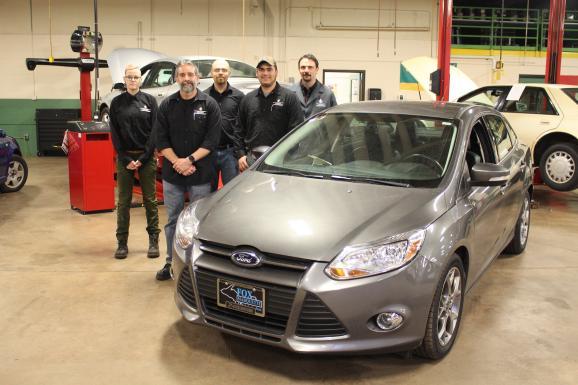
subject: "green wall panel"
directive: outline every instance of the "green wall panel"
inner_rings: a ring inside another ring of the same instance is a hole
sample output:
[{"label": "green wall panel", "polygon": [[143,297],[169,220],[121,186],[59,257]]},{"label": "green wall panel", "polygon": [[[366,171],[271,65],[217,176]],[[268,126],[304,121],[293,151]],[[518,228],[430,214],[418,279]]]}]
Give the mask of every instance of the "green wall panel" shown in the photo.
[{"label": "green wall panel", "polygon": [[37,100],[21,99],[0,99],[0,128],[4,129],[8,134],[17,138],[20,145],[25,156],[36,156],[38,151],[37,146],[36,123],[35,119],[36,109],[45,109],[80,108],[80,101],[76,99],[41,99]]}]

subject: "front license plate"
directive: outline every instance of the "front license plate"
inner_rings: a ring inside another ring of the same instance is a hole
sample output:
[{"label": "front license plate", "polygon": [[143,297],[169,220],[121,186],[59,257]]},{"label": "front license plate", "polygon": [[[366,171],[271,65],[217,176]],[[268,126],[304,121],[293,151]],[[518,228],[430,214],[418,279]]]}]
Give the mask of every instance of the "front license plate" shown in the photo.
[{"label": "front license plate", "polygon": [[217,302],[218,306],[244,313],[261,317],[265,317],[265,289],[232,281],[224,279],[218,278],[217,287]]}]

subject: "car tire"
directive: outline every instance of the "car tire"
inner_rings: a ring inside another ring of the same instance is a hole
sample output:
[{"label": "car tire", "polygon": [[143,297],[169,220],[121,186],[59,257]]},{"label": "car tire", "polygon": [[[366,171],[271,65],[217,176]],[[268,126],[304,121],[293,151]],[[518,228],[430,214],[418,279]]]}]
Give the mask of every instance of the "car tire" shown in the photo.
[{"label": "car tire", "polygon": [[416,352],[420,356],[434,360],[442,359],[451,349],[455,341],[459,328],[463,311],[463,302],[465,291],[466,274],[461,260],[458,255],[454,254],[447,265],[438,283],[429,314],[426,327],[426,332],[421,345]]},{"label": "car tire", "polygon": [[526,190],[523,204],[522,209],[515,226],[514,233],[514,237],[505,249],[504,252],[508,254],[512,254],[516,255],[521,253],[525,250],[527,243],[530,228],[531,208],[530,195]]},{"label": "car tire", "polygon": [[105,106],[101,108],[99,118],[100,116],[100,121],[107,123],[109,123],[110,119],[110,115],[109,108],[106,106]]},{"label": "car tire", "polygon": [[7,178],[4,183],[0,184],[0,191],[5,192],[14,192],[18,191],[23,187],[27,180],[28,174],[28,169],[27,164],[23,158],[18,155],[13,155],[10,163],[8,167],[8,173]]},{"label": "car tire", "polygon": [[540,171],[543,181],[551,188],[558,191],[569,191],[578,188],[578,150],[575,144],[569,143],[560,143],[552,145],[546,149],[540,160]]}]

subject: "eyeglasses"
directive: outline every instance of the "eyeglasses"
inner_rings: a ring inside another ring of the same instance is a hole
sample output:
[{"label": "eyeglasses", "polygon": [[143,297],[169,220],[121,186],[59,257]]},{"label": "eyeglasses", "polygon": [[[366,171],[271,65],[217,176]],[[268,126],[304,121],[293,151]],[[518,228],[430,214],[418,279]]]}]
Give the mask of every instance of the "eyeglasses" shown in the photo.
[{"label": "eyeglasses", "polygon": [[130,81],[137,81],[142,77],[138,76],[125,76],[126,79]]}]

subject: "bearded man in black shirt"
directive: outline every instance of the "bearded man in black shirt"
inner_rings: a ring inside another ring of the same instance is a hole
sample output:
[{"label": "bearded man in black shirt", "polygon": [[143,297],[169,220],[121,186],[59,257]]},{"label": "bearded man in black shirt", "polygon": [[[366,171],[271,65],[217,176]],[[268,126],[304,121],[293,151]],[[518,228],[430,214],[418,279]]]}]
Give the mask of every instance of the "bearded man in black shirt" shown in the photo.
[{"label": "bearded man in black shirt", "polygon": [[146,229],[149,235],[149,246],[147,254],[149,258],[159,257],[158,237],[160,230],[155,187],[156,165],[156,160],[154,156],[154,143],[153,124],[156,118],[157,110],[157,103],[153,96],[140,91],[141,72],[139,68],[133,65],[128,65],[125,69],[125,75],[126,91],[113,99],[110,109],[110,127],[113,144],[117,154],[117,186],[118,194],[116,235],[118,243],[118,247],[113,256],[118,259],[123,259],[127,257],[128,251],[127,243],[129,234],[130,208],[135,173],[138,173],[146,213],[147,225]]},{"label": "bearded man in black shirt", "polygon": [[198,69],[194,63],[188,60],[181,60],[176,67],[176,79],[181,89],[161,102],[155,126],[157,133],[157,148],[164,157],[162,169],[164,204],[167,209],[168,221],[164,228],[167,246],[167,254],[165,266],[157,272],[156,280],[170,280],[174,237],[178,217],[184,206],[186,193],[188,193],[189,201],[193,202],[211,193],[211,182],[214,177],[214,166],[211,154],[218,145],[221,132],[221,113],[217,102],[210,96],[197,89],[199,78]]}]

